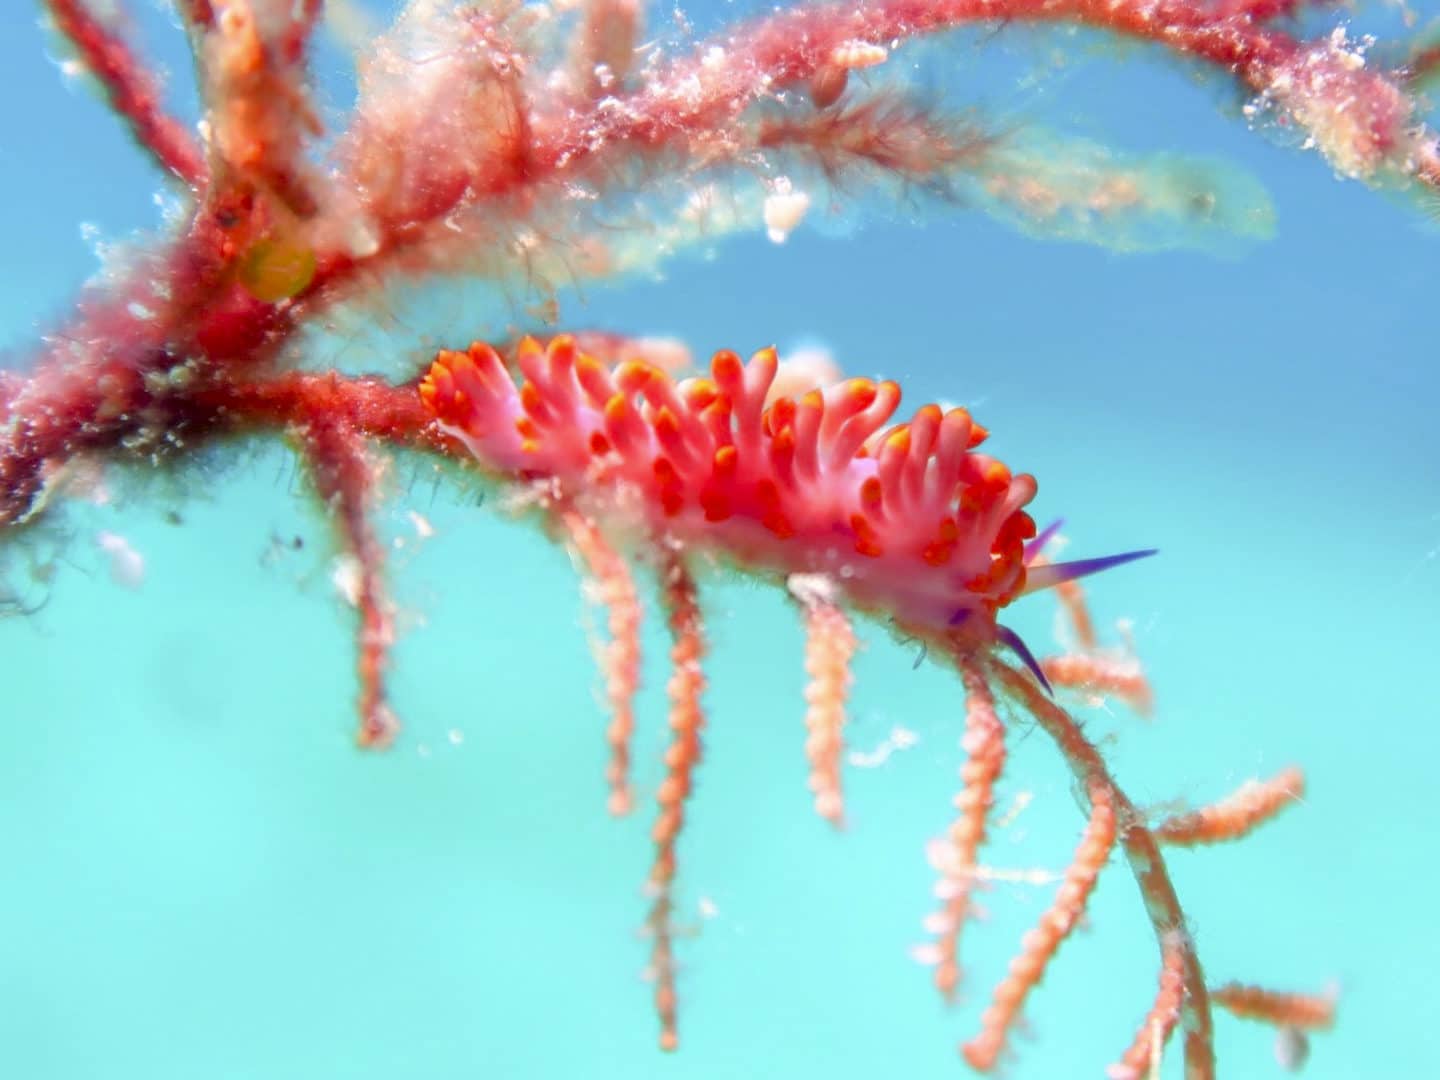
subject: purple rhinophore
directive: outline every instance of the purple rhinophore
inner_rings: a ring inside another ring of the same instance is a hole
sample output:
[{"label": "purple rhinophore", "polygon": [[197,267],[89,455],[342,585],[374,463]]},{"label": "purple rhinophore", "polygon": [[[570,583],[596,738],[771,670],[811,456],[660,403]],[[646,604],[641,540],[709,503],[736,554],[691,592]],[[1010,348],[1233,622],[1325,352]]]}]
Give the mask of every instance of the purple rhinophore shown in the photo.
[{"label": "purple rhinophore", "polygon": [[1039,532],[1033,539],[1024,546],[1023,555],[1024,564],[1028,567],[1034,560],[1042,554],[1043,550],[1058,533],[1063,524],[1063,519],[1056,519]]},{"label": "purple rhinophore", "polygon": [[1108,556],[1057,563],[1049,563],[1027,569],[1025,593],[1036,591],[1103,571],[1126,563],[1157,554],[1158,549],[1145,549]]}]

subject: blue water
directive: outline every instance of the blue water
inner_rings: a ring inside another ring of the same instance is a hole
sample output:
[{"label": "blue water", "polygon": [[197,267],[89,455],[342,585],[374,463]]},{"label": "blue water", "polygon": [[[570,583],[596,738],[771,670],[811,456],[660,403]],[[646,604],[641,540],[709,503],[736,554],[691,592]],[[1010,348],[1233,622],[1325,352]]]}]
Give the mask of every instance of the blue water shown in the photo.
[{"label": "blue water", "polygon": [[[215,454],[178,476],[112,475],[110,506],[77,509],[37,552],[61,555],[40,614],[0,621],[6,737],[0,772],[0,1075],[25,1079],[965,1076],[955,1052],[1048,890],[997,886],[963,940],[966,1000],[946,1011],[909,953],[933,900],[924,843],[944,829],[959,762],[960,690],[953,678],[870,626],[857,665],[851,740],[866,749],[901,724],[920,740],[881,768],[847,774],[851,829],[838,836],[810,812],[803,761],[801,635],[781,596],[714,575],[703,581],[710,639],[709,741],[681,857],[681,916],[700,932],[681,943],[681,1053],[661,1056],[642,966],[649,812],[617,823],[604,815],[602,716],[570,559],[536,531],[401,462],[381,511],[402,618],[391,689],[405,732],[388,754],[352,749],[352,626],[330,583],[333,543],[281,446]],[[1031,238],[962,208],[799,231],[781,248],[751,233],[643,278],[562,298],[573,324],[680,336],[697,351],[822,341],[848,372],[899,377],[910,399],[970,402],[1005,460],[1040,477],[1038,517],[1064,516],[1074,555],[1156,545],[1162,557],[1109,573],[1090,590],[1101,626],[1129,617],[1158,695],[1157,717],[1082,711],[1135,801],[1206,800],[1294,761],[1311,779],[1307,802],[1243,843],[1171,858],[1209,977],[1341,992],[1338,1028],[1314,1038],[1309,1079],[1437,1075],[1434,766],[1440,758],[1440,430],[1434,422],[1437,235],[1414,207],[1334,177],[1322,160],[1246,132],[1225,89],[1134,49],[1126,59],[1086,54],[1058,118],[1132,149],[1191,150],[1233,161],[1270,190],[1278,219],[1274,239],[1222,253],[1129,254]],[[21,355],[96,266],[93,243],[156,227],[159,183],[90,95],[65,87],[28,8],[0,15],[0,76],[11,104],[0,119],[0,212],[6,240],[0,342]],[[1098,1076],[1127,1044],[1154,991],[1155,949],[1132,882],[1117,862],[1027,1010],[1010,1077]],[[1062,867],[1082,821],[1066,776],[1041,735],[1016,729],[1000,802],[1034,797],[985,854],[998,867]],[[663,644],[652,616],[638,755],[641,791],[654,792],[664,737]],[[1278,1077],[1270,1030],[1217,1016],[1221,1076]],[[119,532],[147,561],[142,589],[112,585],[93,536]],[[1012,619],[1033,643],[1052,642],[1052,607],[1034,597]],[[426,328],[456,344],[494,327],[466,324],[463,309]],[[151,11],[155,49],[182,72],[181,48]],[[984,99],[1002,112],[1030,99],[1003,80]],[[437,535],[419,543],[409,511],[425,514]]]}]

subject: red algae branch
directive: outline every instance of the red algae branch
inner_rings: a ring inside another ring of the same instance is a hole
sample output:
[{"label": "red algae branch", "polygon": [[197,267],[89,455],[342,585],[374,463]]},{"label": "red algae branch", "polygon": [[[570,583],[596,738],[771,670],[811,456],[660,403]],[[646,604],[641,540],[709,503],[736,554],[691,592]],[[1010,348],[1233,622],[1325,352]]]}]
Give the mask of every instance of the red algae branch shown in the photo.
[{"label": "red algae branch", "polygon": [[193,133],[163,111],[160,105],[161,88],[130,47],[120,30],[100,17],[84,0],[45,0],[47,8],[58,32],[75,47],[86,71],[99,80],[114,111],[129,126],[137,144],[149,151],[161,167],[193,189],[200,189],[208,177],[202,154]]},{"label": "red algae branch", "polygon": [[[381,276],[447,272],[501,277],[535,258],[517,224],[544,216],[570,184],[623,182],[638,160],[672,176],[739,160],[750,107],[851,65],[867,65],[906,39],[981,21],[1078,23],[1142,39],[1218,66],[1305,129],[1340,172],[1369,180],[1388,174],[1440,185],[1433,135],[1418,121],[1400,76],[1373,69],[1342,34],[1305,44],[1272,27],[1255,13],[1162,2],[1093,3],[1080,0],[882,0],[856,5],[809,5],[735,28],[689,55],[654,63],[641,79],[612,71],[612,93],[549,94],[537,67],[550,27],[514,5],[425,5],[402,16],[365,65],[355,118],[336,143],[330,172],[310,160],[320,134],[304,63],[319,7],[260,0],[200,0],[187,8],[206,112],[209,169],[196,162],[176,122],[163,115],[140,61],[79,2],[50,4],[56,23],[101,76],[141,145],[198,191],[189,221],[171,241],[101,288],[74,323],[59,328],[19,396],[18,422],[0,447],[0,522],[23,519],[39,493],[46,464],[82,450],[142,441],[152,380],[185,366],[269,364],[300,328]],[[969,147],[936,151],[928,167],[942,171],[984,152],[983,137]],[[622,4],[607,16],[610,34],[635,33],[619,27],[640,14]],[[844,115],[856,131],[874,117],[861,108]],[[770,117],[769,152],[780,150]]]}]

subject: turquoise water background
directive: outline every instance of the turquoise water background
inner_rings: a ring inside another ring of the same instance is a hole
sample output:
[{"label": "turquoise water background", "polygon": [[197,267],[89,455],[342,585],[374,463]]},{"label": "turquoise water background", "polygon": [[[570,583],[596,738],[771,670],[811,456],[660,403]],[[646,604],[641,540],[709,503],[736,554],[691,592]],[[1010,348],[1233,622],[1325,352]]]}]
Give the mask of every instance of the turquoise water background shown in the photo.
[{"label": "turquoise water background", "polygon": [[[838,835],[810,812],[803,756],[801,634],[782,596],[714,574],[703,580],[711,646],[707,752],[681,852],[681,913],[699,932],[681,943],[681,1052],[661,1056],[642,967],[649,810],[617,823],[604,814],[602,715],[571,561],[536,530],[402,462],[381,512],[403,621],[390,690],[405,731],[384,755],[353,749],[352,621],[330,584],[334,547],[286,452],[275,446],[212,455],[174,481],[112,476],[113,504],[73,512],[43,611],[0,621],[5,737],[0,770],[0,1075],[20,1080],[382,1078],[965,1076],[956,1051],[1049,889],[997,886],[964,938],[966,1000],[947,1011],[909,952],[933,903],[924,844],[944,829],[960,763],[961,692],[955,679],[870,625],[857,663],[851,741],[865,750],[902,725],[920,738],[880,768],[848,772],[849,830]],[[960,207],[841,230],[801,228],[783,248],[747,234],[649,277],[564,297],[568,323],[682,337],[697,351],[823,342],[847,372],[900,378],[909,399],[969,402],[1005,460],[1040,477],[1037,517],[1063,516],[1075,556],[1155,545],[1162,555],[1099,578],[1090,591],[1102,627],[1128,617],[1158,695],[1156,718],[1081,709],[1135,801],[1208,800],[1294,761],[1309,774],[1307,802],[1242,844],[1171,857],[1210,978],[1341,992],[1338,1028],[1314,1038],[1309,1080],[1438,1076],[1436,767],[1440,759],[1440,430],[1436,427],[1437,235],[1415,207],[1335,178],[1320,159],[1246,132],[1224,88],[1135,48],[1120,57],[1084,49],[1047,114],[1132,149],[1186,149],[1227,158],[1261,178],[1278,208],[1274,239],[1221,257],[1190,251],[1137,255],[1032,239]],[[159,182],[90,95],[66,87],[25,4],[0,14],[0,216],[5,228],[0,340],[18,360],[96,266],[93,243],[156,227]],[[1127,869],[1115,864],[1029,1007],[1009,1077],[1097,1077],[1128,1043],[1155,990],[1155,948]],[[1034,797],[986,852],[993,866],[1060,868],[1082,824],[1067,778],[1042,736],[1018,727],[1000,801]],[[641,790],[654,793],[665,732],[663,645],[653,614],[637,751]],[[1222,1077],[1280,1077],[1268,1029],[1217,1016]],[[101,529],[123,534],[147,562],[142,589],[112,585],[93,539]],[[443,304],[423,331],[456,345],[496,327]],[[1038,647],[1053,642],[1051,602],[1033,597],[1010,620]],[[147,5],[156,52],[183,71],[179,44]],[[980,97],[1001,112],[1031,103],[1003,79]],[[981,63],[972,37],[952,45],[960,65]],[[437,531],[422,544],[406,516],[414,509]]]}]

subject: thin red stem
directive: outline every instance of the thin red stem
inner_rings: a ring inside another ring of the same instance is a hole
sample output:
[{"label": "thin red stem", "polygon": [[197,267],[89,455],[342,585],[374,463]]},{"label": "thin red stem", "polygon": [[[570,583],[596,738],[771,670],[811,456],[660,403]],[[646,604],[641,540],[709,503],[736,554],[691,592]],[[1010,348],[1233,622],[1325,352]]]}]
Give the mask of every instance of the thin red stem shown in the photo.
[{"label": "thin red stem", "polygon": [[124,120],[139,145],[164,169],[195,190],[202,189],[208,177],[204,156],[190,130],[163,110],[160,89],[119,31],[98,19],[83,0],[43,0],[58,30],[74,45],[89,72],[100,82],[113,109]]},{"label": "thin red stem", "polygon": [[357,674],[360,687],[358,741],[363,748],[386,745],[398,727],[386,701],[384,677],[394,633],[390,604],[383,590],[384,551],[367,517],[374,486],[374,472],[363,438],[337,417],[317,415],[299,434],[318,494],[328,504],[354,566],[349,598],[359,614]]}]

